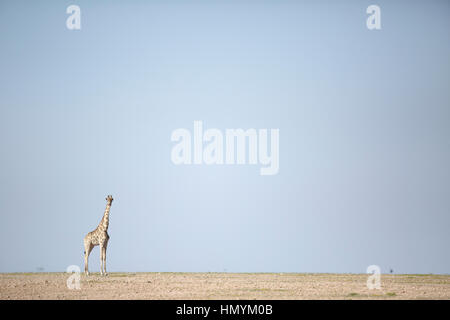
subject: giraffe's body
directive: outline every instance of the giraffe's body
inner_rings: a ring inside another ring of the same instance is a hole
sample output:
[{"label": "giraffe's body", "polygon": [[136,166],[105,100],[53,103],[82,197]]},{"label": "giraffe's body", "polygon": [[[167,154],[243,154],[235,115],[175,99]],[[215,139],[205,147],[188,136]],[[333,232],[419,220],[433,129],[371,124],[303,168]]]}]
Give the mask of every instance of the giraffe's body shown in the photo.
[{"label": "giraffe's body", "polygon": [[89,255],[92,249],[96,246],[100,246],[100,274],[106,275],[106,251],[108,242],[110,237],[107,232],[109,224],[109,213],[110,209],[113,199],[111,195],[106,197],[107,203],[105,211],[102,219],[99,225],[94,231],[90,232],[85,236],[84,241],[84,246],[85,250],[84,254],[85,264],[85,272],[87,276],[89,274],[88,267],[88,261]]}]

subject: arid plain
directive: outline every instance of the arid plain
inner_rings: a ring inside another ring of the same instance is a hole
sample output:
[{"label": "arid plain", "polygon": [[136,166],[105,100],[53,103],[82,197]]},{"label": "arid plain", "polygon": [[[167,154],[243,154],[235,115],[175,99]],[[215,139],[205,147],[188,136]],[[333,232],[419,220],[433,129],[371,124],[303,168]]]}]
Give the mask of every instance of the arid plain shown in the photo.
[{"label": "arid plain", "polygon": [[0,275],[0,299],[123,299],[248,299],[450,299],[450,275],[414,275],[410,274],[402,275],[381,275],[381,288],[368,290],[366,283],[368,274],[320,274],[298,273],[111,273],[105,277],[95,273],[88,276],[80,275],[80,289],[68,289],[67,282],[71,274],[63,273],[5,273]]}]

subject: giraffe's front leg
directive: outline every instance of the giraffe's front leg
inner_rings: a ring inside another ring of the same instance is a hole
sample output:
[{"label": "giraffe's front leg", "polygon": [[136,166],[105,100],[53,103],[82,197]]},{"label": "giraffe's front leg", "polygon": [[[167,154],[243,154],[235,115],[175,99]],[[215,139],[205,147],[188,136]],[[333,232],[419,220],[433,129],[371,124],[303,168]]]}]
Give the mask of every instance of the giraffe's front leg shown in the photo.
[{"label": "giraffe's front leg", "polygon": [[103,268],[105,277],[107,275],[106,266],[106,253],[107,245],[106,243],[103,247],[102,252],[101,250],[101,255],[103,263]]},{"label": "giraffe's front leg", "polygon": [[103,247],[104,249],[103,245],[100,245],[100,275],[103,275],[103,259],[102,257]]}]

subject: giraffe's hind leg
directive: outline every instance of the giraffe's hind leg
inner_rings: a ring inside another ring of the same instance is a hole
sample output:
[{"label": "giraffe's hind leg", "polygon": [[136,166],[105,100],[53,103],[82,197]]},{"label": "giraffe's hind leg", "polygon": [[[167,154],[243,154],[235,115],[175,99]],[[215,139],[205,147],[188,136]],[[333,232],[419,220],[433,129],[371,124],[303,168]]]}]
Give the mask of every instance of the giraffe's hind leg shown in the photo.
[{"label": "giraffe's hind leg", "polygon": [[89,275],[88,266],[88,261],[89,255],[92,250],[94,246],[88,241],[85,240],[84,243],[84,247],[85,249],[84,254],[85,270],[85,274],[88,275]]}]

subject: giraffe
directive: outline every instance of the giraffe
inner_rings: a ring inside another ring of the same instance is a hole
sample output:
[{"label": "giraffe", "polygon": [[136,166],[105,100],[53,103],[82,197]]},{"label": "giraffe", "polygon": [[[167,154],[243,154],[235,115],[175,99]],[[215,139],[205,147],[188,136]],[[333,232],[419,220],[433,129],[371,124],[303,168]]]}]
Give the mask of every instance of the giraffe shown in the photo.
[{"label": "giraffe", "polygon": [[109,213],[110,209],[113,199],[111,195],[107,195],[106,200],[107,202],[105,211],[102,219],[97,228],[91,232],[88,233],[84,238],[84,244],[85,252],[84,250],[85,270],[85,274],[89,276],[88,265],[88,261],[89,255],[91,251],[95,246],[100,245],[100,274],[106,276],[106,251],[109,238],[110,238],[107,232],[109,224]]}]

